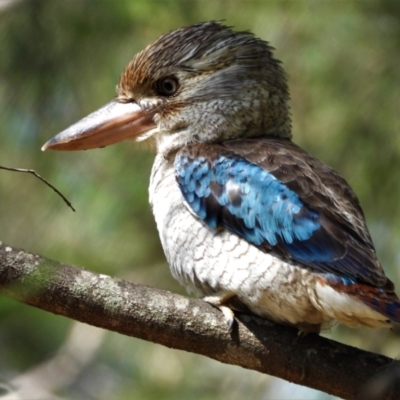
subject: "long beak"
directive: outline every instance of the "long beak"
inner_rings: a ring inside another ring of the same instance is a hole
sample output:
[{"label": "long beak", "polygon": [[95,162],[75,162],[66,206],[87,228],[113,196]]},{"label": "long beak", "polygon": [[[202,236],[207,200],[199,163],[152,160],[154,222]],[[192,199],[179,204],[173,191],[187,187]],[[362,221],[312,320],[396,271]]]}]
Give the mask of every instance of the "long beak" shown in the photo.
[{"label": "long beak", "polygon": [[101,108],[74,124],[51,139],[43,145],[42,151],[47,149],[72,151],[75,150],[84,150],[102,147],[130,138],[134,138],[156,127],[156,125],[153,120],[154,112],[145,112],[135,103],[121,103],[114,100]]}]

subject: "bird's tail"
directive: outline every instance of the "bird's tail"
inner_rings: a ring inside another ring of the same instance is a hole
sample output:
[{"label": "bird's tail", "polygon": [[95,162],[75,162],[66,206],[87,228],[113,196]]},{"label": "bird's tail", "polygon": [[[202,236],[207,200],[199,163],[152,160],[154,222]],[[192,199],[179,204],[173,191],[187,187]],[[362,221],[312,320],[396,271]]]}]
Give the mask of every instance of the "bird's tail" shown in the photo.
[{"label": "bird's tail", "polygon": [[[317,281],[322,285],[321,289],[327,286],[334,290],[334,292],[329,292],[331,301],[330,306],[334,314],[342,313],[348,317],[352,316],[356,320],[360,323],[367,326],[375,327],[389,325],[389,320],[393,322],[400,323],[400,300],[393,290],[393,284],[389,281],[387,287],[376,287],[366,283],[362,283],[351,277],[342,277],[332,274],[321,274],[321,278]],[[375,311],[385,318],[380,318],[375,313],[375,318],[362,304]],[[333,304],[335,300],[338,302],[338,308]],[[340,322],[341,318],[336,315],[335,316]],[[337,293],[333,297],[332,293]]]},{"label": "bird's tail", "polygon": [[400,300],[396,294],[391,291],[386,291],[385,289],[372,287],[368,285],[361,285],[364,286],[363,290],[358,293],[357,297],[374,310],[385,316],[393,322],[400,323]]}]

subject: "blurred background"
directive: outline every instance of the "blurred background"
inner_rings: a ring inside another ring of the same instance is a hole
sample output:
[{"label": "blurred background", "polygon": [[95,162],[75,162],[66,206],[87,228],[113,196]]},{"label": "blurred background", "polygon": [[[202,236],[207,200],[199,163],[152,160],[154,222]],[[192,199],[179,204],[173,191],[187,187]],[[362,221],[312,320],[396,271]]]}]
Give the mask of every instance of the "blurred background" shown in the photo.
[{"label": "blurred background", "polygon": [[[54,192],[32,176],[0,170],[0,240],[10,245],[91,270],[184,294],[184,290],[171,278],[160,244],[148,201],[147,186],[154,155],[127,143],[88,152],[66,153],[40,152],[41,145],[55,134],[113,98],[120,73],[133,55],[166,31],[204,20],[221,19],[239,30],[248,29],[273,45],[287,72],[291,90],[294,140],[315,156],[323,160],[344,175],[360,198],[380,258],[389,277],[400,287],[399,257],[400,239],[400,2],[384,0],[356,1],[302,1],[174,0],[168,1],[46,0],[0,0],[0,166],[35,169],[65,194],[77,210],[74,214]],[[0,304],[0,395],[19,389],[19,398],[34,399],[244,399],[329,399],[333,397],[254,372],[222,364],[206,358],[96,329],[2,298]],[[341,326],[323,334],[341,342],[393,357],[400,356],[400,337],[391,331],[361,329],[353,330]]]}]

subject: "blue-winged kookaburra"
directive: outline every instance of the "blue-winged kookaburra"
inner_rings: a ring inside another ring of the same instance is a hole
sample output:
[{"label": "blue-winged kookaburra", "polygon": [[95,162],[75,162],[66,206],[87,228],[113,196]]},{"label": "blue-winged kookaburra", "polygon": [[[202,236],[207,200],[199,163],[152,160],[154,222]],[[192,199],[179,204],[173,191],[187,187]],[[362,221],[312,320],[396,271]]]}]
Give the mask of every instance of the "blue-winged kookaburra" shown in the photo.
[{"label": "blue-winged kookaburra", "polygon": [[400,302],[378,259],[357,198],[345,180],[332,169],[291,142],[291,122],[288,104],[288,87],[281,64],[273,56],[271,46],[247,32],[236,32],[217,22],[205,22],[166,33],[135,56],[122,73],[114,100],[48,141],[42,149],[65,150],[81,150],[102,147],[130,138],[152,143],[157,153],[150,180],[150,200],[164,251],[174,277],[188,290],[221,309],[231,327],[234,318],[232,310],[239,305],[253,313],[277,322],[297,327],[304,332],[316,332],[336,320],[349,326],[390,327],[391,321],[400,322]]}]

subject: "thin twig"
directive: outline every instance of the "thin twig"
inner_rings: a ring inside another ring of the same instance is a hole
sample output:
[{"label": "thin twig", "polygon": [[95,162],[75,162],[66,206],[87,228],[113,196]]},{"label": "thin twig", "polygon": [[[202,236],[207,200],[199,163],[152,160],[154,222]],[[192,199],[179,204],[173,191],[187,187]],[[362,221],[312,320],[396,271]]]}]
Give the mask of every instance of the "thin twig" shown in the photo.
[{"label": "thin twig", "polygon": [[76,211],[72,205],[64,195],[55,187],[51,184],[34,170],[31,169],[13,168],[8,167],[0,166],[0,169],[17,172],[29,173],[32,174],[43,182],[57,193],[64,201],[74,212]]}]

